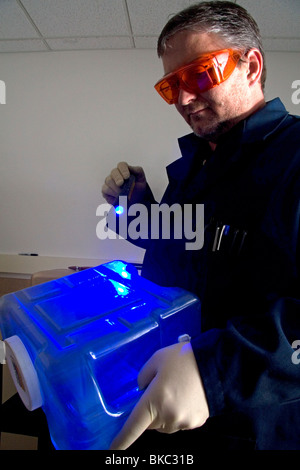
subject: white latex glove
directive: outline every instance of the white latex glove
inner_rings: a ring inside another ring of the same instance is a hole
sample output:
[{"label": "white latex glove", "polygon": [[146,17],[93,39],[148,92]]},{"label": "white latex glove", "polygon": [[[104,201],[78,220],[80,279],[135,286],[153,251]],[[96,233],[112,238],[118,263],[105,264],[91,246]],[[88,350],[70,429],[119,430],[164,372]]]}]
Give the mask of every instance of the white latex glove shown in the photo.
[{"label": "white latex glove", "polygon": [[125,423],[122,429],[111,444],[111,449],[122,450],[127,448],[147,429],[155,429],[161,432],[173,433],[179,430],[193,429],[202,426],[210,415],[202,382],[192,348],[190,342],[177,344],[158,350],[149,360],[141,370],[138,379],[140,389],[147,388]]},{"label": "white latex glove", "polygon": [[109,204],[113,204],[117,196],[119,196],[121,189],[120,189],[123,184],[125,180],[129,178],[132,173],[135,177],[135,184],[131,199],[131,204],[137,202],[142,198],[144,193],[146,189],[146,179],[144,171],[141,167],[128,165],[126,162],[120,162],[111,172],[106,178],[104,183],[102,187],[102,194],[105,199]]}]

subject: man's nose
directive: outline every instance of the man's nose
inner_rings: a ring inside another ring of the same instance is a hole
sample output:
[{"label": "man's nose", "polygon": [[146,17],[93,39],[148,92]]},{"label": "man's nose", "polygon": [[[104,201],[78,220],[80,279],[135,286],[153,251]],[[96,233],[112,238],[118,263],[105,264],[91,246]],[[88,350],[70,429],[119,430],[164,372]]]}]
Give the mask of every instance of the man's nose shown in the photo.
[{"label": "man's nose", "polygon": [[197,99],[197,93],[186,90],[187,89],[180,88],[179,91],[178,100],[178,104],[182,106],[186,106],[187,105],[193,101]]}]

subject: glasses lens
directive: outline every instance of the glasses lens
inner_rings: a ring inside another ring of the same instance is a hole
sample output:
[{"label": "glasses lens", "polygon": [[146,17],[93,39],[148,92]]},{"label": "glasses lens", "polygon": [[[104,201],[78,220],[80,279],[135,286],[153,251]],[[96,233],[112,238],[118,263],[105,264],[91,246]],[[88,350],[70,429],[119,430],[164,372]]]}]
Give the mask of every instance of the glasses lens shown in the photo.
[{"label": "glasses lens", "polygon": [[220,67],[222,75],[222,81],[225,81],[233,72],[241,56],[241,55],[237,53],[233,53],[232,55],[229,55],[227,59],[222,63],[217,56],[217,59],[220,64]]},{"label": "glasses lens", "polygon": [[207,90],[213,87],[215,83],[215,75],[212,70],[209,74],[209,70],[205,70],[200,66],[193,66],[182,75],[182,81],[185,86],[190,90],[196,92],[202,92]]},{"label": "glasses lens", "polygon": [[162,98],[166,100],[168,104],[172,104],[176,102],[178,98],[179,90],[179,79],[178,81],[176,74],[174,77],[170,77],[170,79],[166,80],[162,80],[155,85],[155,87],[158,92],[162,97]]}]

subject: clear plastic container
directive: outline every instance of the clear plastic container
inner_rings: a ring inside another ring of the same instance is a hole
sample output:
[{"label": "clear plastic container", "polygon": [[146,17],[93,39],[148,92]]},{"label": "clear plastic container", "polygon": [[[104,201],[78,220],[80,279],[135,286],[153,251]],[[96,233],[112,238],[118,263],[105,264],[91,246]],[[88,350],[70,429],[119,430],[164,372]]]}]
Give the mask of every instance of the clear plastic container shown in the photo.
[{"label": "clear plastic container", "polygon": [[0,327],[6,346],[6,359],[23,402],[31,410],[41,406],[46,415],[52,441],[56,449],[108,449],[112,440],[121,428],[130,412],[142,393],[137,387],[137,376],[140,369],[156,350],[177,342],[179,337],[186,334],[191,337],[200,331],[200,302],[195,296],[179,288],[163,288],[141,277],[132,265],[119,261],[109,263],[3,296],[0,300]]}]

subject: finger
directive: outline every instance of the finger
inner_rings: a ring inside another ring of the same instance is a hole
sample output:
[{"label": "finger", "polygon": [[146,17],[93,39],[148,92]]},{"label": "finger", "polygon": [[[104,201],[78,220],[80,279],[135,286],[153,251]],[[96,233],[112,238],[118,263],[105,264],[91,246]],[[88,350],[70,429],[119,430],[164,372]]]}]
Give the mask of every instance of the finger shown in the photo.
[{"label": "finger", "polygon": [[109,188],[105,185],[103,185],[102,190],[102,195],[105,200],[110,204],[113,204],[115,202],[116,198],[116,196],[114,192]]},{"label": "finger", "polygon": [[143,433],[151,424],[153,418],[152,418],[147,397],[143,395],[129,416],[123,427],[120,432],[115,438],[112,443],[110,447],[111,450],[122,450],[126,449],[134,443]]},{"label": "finger", "polygon": [[102,194],[105,199],[106,199],[107,196],[116,197],[116,192],[111,189],[111,188],[104,184],[102,187]]},{"label": "finger", "polygon": [[183,429],[176,428],[178,427],[174,428],[161,427],[159,428],[153,424],[153,425],[151,424],[148,429],[152,429],[163,434],[173,434]]},{"label": "finger", "polygon": [[118,194],[120,191],[120,186],[116,184],[115,180],[114,180],[110,175],[106,177],[104,184],[108,187],[111,188],[109,189],[115,193],[113,194]]},{"label": "finger", "polygon": [[[106,201],[110,204],[113,204],[115,201],[120,192],[120,188],[118,187],[114,184],[110,183],[108,184],[104,183],[104,184],[102,187],[102,195]],[[108,178],[105,180],[107,181],[110,179]]]},{"label": "finger", "polygon": [[131,166],[129,165],[128,167],[131,173],[135,176],[137,181],[139,182],[143,182],[147,180],[146,179],[144,171],[142,167],[138,166]]},{"label": "finger", "polygon": [[115,168],[111,171],[110,176],[114,182],[118,187],[122,186],[123,182],[124,184],[125,179],[121,173],[118,168]]},{"label": "finger", "polygon": [[114,196],[109,196],[108,195],[104,196],[104,197],[108,204],[114,205],[116,200],[116,197]]},{"label": "finger", "polygon": [[124,180],[129,178],[130,177],[130,173],[129,166],[126,162],[119,162],[117,166],[117,168],[121,175]]},{"label": "finger", "polygon": [[138,375],[138,385],[141,390],[142,390],[147,387],[152,380],[153,380],[157,373],[157,353],[154,353],[150,358],[144,365],[140,371]]}]

